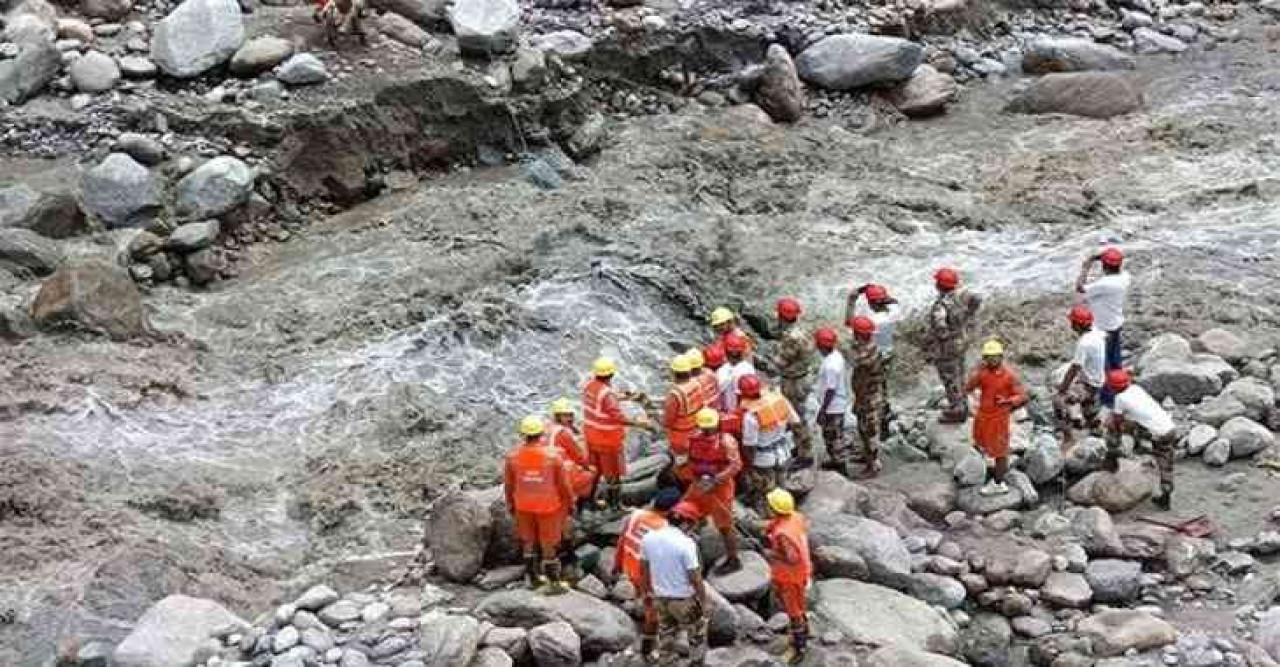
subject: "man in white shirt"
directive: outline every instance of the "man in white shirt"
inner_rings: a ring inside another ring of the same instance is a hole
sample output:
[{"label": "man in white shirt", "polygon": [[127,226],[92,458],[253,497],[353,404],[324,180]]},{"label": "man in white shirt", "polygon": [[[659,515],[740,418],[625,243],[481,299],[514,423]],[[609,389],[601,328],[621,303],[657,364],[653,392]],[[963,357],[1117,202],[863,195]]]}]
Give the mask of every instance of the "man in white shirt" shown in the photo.
[{"label": "man in white shirt", "polygon": [[1083,428],[1092,429],[1098,428],[1099,392],[1105,382],[1105,355],[1106,335],[1093,327],[1094,315],[1088,308],[1078,304],[1070,310],[1068,319],[1073,330],[1078,336],[1074,356],[1066,373],[1053,396],[1053,405],[1056,427],[1061,438],[1061,445],[1064,450],[1069,449],[1074,443],[1074,433],[1070,406],[1078,404],[1084,421]]},{"label": "man in white shirt", "polygon": [[838,336],[832,328],[823,328],[814,333],[815,346],[822,359],[813,394],[818,401],[817,421],[822,433],[828,456],[828,465],[848,476],[854,457],[852,445],[844,440],[844,420],[850,401],[850,390],[845,359],[839,348]]},{"label": "man in white shirt", "polygon": [[730,413],[735,411],[739,403],[737,384],[742,377],[756,374],[754,366],[749,355],[749,343],[745,338],[735,332],[731,332],[722,338],[724,345],[727,359],[727,363],[717,370],[717,377],[720,389],[720,411]]},{"label": "man in white shirt", "polygon": [[641,542],[643,590],[652,596],[658,613],[658,656],[647,657],[669,662],[676,658],[675,643],[681,630],[687,632],[691,652],[690,659],[692,664],[700,664],[706,649],[707,615],[706,593],[696,544],[688,533],[696,530],[701,518],[696,507],[687,501],[681,501],[670,511],[667,526],[646,533]]},{"label": "man in white shirt", "polygon": [[[873,284],[864,284],[851,294],[847,303],[845,321],[848,322],[860,314],[871,319],[875,326],[874,340],[880,355],[882,366],[881,382],[882,416],[879,432],[883,435],[888,433],[888,425],[896,418],[888,399],[888,380],[892,367],[894,330],[901,316],[901,307],[897,300],[892,297],[884,286]],[[859,296],[865,297],[867,306],[865,310],[857,306]]]},{"label": "man in white shirt", "polygon": [[763,513],[768,506],[764,499],[770,491],[782,485],[793,447],[792,433],[800,426],[801,420],[788,399],[781,392],[766,388],[758,376],[750,375],[739,380],[738,387],[743,411],[742,426],[742,453],[747,490],[743,499]]},{"label": "man in white shirt", "polygon": [[[1100,253],[1086,258],[1076,283],[1076,291],[1084,296],[1085,301],[1095,317],[1095,327],[1106,334],[1106,370],[1122,368],[1123,361],[1121,331],[1124,321],[1123,310],[1132,276],[1123,270],[1124,255],[1119,248],[1109,247]],[[1103,275],[1092,282],[1088,282],[1089,272],[1094,262],[1101,263]],[[1111,406],[1111,392],[1104,388],[1102,399],[1105,405]]]},{"label": "man in white shirt", "polygon": [[1153,500],[1158,507],[1167,512],[1171,507],[1171,499],[1174,486],[1174,465],[1177,436],[1176,426],[1169,413],[1140,386],[1133,384],[1129,372],[1123,369],[1108,371],[1107,386],[1114,392],[1115,398],[1107,438],[1108,449],[1107,468],[1113,472],[1117,470],[1122,436],[1125,432],[1131,433],[1136,441],[1140,439],[1149,439],[1159,468],[1161,484],[1161,495]]}]

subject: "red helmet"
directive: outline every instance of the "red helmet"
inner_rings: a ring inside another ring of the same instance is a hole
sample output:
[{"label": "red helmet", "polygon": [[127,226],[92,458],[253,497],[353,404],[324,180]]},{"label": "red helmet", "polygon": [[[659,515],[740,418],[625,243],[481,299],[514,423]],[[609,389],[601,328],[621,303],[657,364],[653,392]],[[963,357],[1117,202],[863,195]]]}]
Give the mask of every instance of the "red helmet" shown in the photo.
[{"label": "red helmet", "polygon": [[876,329],[876,325],[870,318],[863,316],[858,316],[849,320],[848,324],[852,329],[855,335],[861,338],[866,339],[873,335]]},{"label": "red helmet", "polygon": [[838,343],[838,335],[832,328],[821,328],[815,332],[814,337],[815,345],[820,349],[827,350],[834,349]]},{"label": "red helmet", "polygon": [[934,275],[935,284],[938,289],[945,291],[949,291],[953,290],[959,285],[960,279],[959,275],[956,270],[948,267],[944,267],[936,271]]},{"label": "red helmet", "polygon": [[716,370],[724,364],[726,360],[724,347],[719,343],[715,343],[704,347],[702,352],[704,361],[704,366],[712,370]]},{"label": "red helmet", "polygon": [[1108,247],[1100,254],[1100,261],[1104,267],[1117,268],[1121,267],[1124,257],[1122,251],[1116,247]]},{"label": "red helmet", "polygon": [[1121,368],[1112,370],[1107,373],[1106,382],[1107,387],[1115,392],[1120,392],[1125,390],[1131,385],[1132,381],[1129,371]]},{"label": "red helmet", "polygon": [[1069,312],[1069,320],[1071,324],[1082,326],[1092,326],[1094,319],[1093,313],[1087,306],[1081,305],[1075,305]]},{"label": "red helmet", "polygon": [[889,296],[887,289],[880,285],[872,284],[867,286],[865,292],[865,296],[868,302],[873,303],[879,303],[888,300]]},{"label": "red helmet", "polygon": [[726,352],[736,354],[746,354],[748,347],[747,341],[744,336],[736,332],[729,332],[723,337],[722,341]]},{"label": "red helmet", "polygon": [[762,384],[759,378],[755,375],[745,375],[738,379],[737,385],[738,393],[743,396],[749,398],[755,398],[759,397],[762,389]]},{"label": "red helmet", "polygon": [[776,302],[776,312],[779,319],[788,322],[793,322],[797,320],[802,312],[802,308],[800,303],[797,299],[790,297],[783,297]]},{"label": "red helmet", "polygon": [[683,500],[675,505],[670,511],[672,515],[690,521],[698,521],[702,518],[700,510],[697,505],[689,501]]}]

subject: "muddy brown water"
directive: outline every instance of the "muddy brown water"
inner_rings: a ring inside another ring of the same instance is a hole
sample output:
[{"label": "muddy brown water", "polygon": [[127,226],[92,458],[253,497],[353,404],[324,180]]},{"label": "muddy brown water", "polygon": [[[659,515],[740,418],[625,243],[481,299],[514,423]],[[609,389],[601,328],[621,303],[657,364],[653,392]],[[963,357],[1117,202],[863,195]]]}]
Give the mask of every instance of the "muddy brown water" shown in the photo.
[{"label": "muddy brown water", "polygon": [[[1242,41],[1184,57],[1144,59],[1141,74],[1150,80],[1148,111],[1109,121],[994,114],[1015,81],[971,86],[948,116],[861,136],[852,129],[812,122],[792,128],[765,126],[730,112],[694,112],[627,122],[581,181],[544,193],[502,172],[458,175],[380,199],[314,225],[305,238],[257,246],[245,275],[202,293],[159,287],[147,300],[157,327],[185,334],[190,345],[133,345],[46,337],[0,351],[14,378],[2,389],[6,403],[26,407],[0,426],[0,442],[25,471],[15,483],[68,489],[43,501],[46,511],[0,524],[16,546],[0,570],[1,602],[19,610],[19,623],[0,628],[0,661],[37,665],[60,635],[121,637],[149,602],[176,588],[220,597],[246,615],[286,593],[302,565],[350,555],[413,548],[421,503],[452,484],[489,484],[516,418],[577,387],[591,359],[602,352],[620,358],[624,384],[659,392],[670,342],[703,338],[702,316],[723,302],[766,319],[771,300],[787,292],[804,298],[812,321],[835,321],[848,287],[871,280],[887,284],[910,309],[926,303],[932,270],[944,262],[959,266],[969,284],[1008,306],[983,332],[1007,334],[1016,349],[1066,357],[1060,314],[1081,256],[1112,240],[1124,243],[1139,281],[1130,308],[1134,342],[1168,329],[1192,334],[1219,323],[1265,343],[1276,341],[1277,175],[1274,59],[1254,25]],[[1248,535],[1262,527],[1280,481],[1240,462],[1219,470],[1192,461],[1179,464],[1180,496],[1211,514],[1227,535]],[[219,491],[220,518],[180,524],[132,509],[141,496],[186,497],[179,482]],[[902,489],[943,474],[936,465],[892,463],[880,484]],[[933,390],[934,378],[904,381],[903,404],[919,402]],[[1217,479],[1239,469],[1249,480],[1232,495],[1215,490]]]}]

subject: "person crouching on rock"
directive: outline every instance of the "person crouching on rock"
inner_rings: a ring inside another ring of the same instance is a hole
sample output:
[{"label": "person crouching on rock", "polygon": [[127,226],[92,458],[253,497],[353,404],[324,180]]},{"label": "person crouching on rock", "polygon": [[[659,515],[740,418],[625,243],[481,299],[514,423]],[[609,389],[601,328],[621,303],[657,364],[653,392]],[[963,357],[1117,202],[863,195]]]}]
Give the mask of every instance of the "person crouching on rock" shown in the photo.
[{"label": "person crouching on rock", "polygon": [[1122,435],[1126,431],[1132,432],[1136,440],[1146,438],[1151,442],[1160,473],[1161,495],[1153,501],[1163,511],[1170,511],[1172,494],[1174,487],[1174,464],[1176,453],[1177,436],[1175,423],[1167,411],[1141,387],[1133,384],[1129,372],[1124,369],[1115,369],[1107,374],[1107,387],[1114,394],[1114,403],[1107,433],[1107,450],[1106,469],[1112,472],[1118,471]]},{"label": "person crouching on rock", "polygon": [[564,535],[565,523],[574,506],[574,497],[568,465],[559,450],[550,444],[544,436],[544,421],[536,415],[528,415],[518,424],[523,441],[506,456],[504,475],[504,489],[508,510],[512,513],[523,549],[527,583],[550,594],[566,593],[569,584],[562,579],[558,551]]},{"label": "person crouching on rock", "polygon": [[998,340],[988,340],[982,347],[982,365],[970,378],[964,386],[964,397],[975,391],[980,391],[980,401],[973,427],[973,441],[986,458],[994,460],[991,476],[993,480],[981,488],[981,495],[995,495],[1008,493],[1009,489],[1003,481],[1008,468],[1011,413],[1027,402],[1027,394],[1015,371],[1004,362],[1004,347]]},{"label": "person crouching on rock", "polygon": [[697,431],[689,440],[689,460],[684,473],[688,486],[683,499],[699,510],[700,516],[709,516],[723,539],[727,554],[725,560],[715,569],[718,575],[733,572],[741,569],[732,508],[735,496],[735,480],[742,468],[738,443],[732,435],[720,432],[720,415],[716,410],[705,408],[696,414]]},{"label": "person crouching on rock", "polygon": [[793,496],[786,489],[777,488],[766,496],[770,519],[765,531],[767,543],[765,555],[770,567],[773,591],[790,621],[791,645],[784,659],[792,664],[803,661],[809,634],[806,593],[812,573],[806,518],[796,510]]},{"label": "person crouching on rock", "polygon": [[653,597],[658,616],[659,664],[673,664],[677,659],[675,643],[681,631],[686,632],[690,650],[689,665],[701,665],[706,651],[708,620],[707,593],[701,570],[698,548],[691,536],[696,533],[701,517],[699,508],[682,500],[673,507],[668,516],[668,525],[647,533],[641,541],[642,588]]},{"label": "person crouching on rock", "polygon": [[648,533],[668,526],[668,513],[681,500],[681,492],[672,486],[660,490],[655,496],[649,508],[636,509],[629,515],[624,524],[616,546],[614,568],[615,572],[626,576],[635,590],[637,596],[642,600],[644,612],[640,652],[642,657],[650,660],[657,647],[658,617],[652,590],[645,588],[642,564],[642,541]]}]

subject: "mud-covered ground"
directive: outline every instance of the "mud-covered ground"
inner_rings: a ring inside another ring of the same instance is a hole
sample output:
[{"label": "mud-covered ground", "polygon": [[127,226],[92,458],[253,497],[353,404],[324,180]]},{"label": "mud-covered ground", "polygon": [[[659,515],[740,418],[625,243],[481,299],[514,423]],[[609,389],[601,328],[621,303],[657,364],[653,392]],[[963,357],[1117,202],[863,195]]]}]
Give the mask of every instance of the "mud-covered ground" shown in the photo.
[{"label": "mud-covered ground", "polygon": [[[254,246],[242,276],[203,293],[160,287],[147,300],[156,327],[182,335],[174,342],[120,344],[72,337],[45,337],[0,349],[7,377],[0,394],[0,523],[5,549],[0,602],[19,611],[16,624],[0,627],[0,663],[37,664],[60,635],[120,637],[151,600],[176,590],[219,598],[243,613],[304,582],[304,563],[412,548],[419,540],[418,513],[448,486],[489,484],[516,417],[577,388],[590,359],[604,351],[621,358],[622,381],[658,393],[670,342],[698,340],[708,310],[725,302],[763,323],[775,298],[788,292],[804,299],[812,322],[837,320],[848,287],[872,280],[887,284],[910,309],[926,303],[933,268],[951,262],[990,300],[979,333],[1003,335],[1032,379],[1068,354],[1069,338],[1062,315],[1081,256],[1107,241],[1123,242],[1138,282],[1130,302],[1129,343],[1135,348],[1154,333],[1228,327],[1266,347],[1277,343],[1278,129],[1274,44],[1262,26],[1249,25],[1244,40],[1174,60],[1147,60],[1149,111],[1110,121],[998,114],[1011,82],[970,88],[947,117],[872,132],[816,122],[780,128],[741,108],[645,118],[624,125],[580,180],[548,193],[526,184],[512,168],[450,176],[317,222],[301,240]],[[1181,486],[1231,535],[1256,533],[1277,496],[1278,481],[1259,470],[1231,496],[1210,490],[1225,471],[1180,464]],[[902,404],[918,404],[935,392],[933,375],[905,372],[896,380]],[[905,486],[941,473],[934,464],[890,463],[884,486]],[[907,349],[902,368],[921,368]],[[8,298],[26,297],[34,286],[25,284]]]}]

